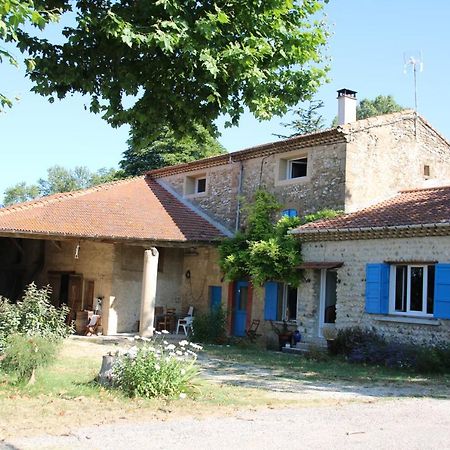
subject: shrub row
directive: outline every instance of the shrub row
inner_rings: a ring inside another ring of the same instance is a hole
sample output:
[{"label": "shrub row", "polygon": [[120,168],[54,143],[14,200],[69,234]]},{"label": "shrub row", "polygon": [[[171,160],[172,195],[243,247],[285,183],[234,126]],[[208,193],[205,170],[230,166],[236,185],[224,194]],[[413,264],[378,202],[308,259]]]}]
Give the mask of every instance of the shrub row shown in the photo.
[{"label": "shrub row", "polygon": [[407,368],[422,373],[445,373],[450,372],[450,345],[440,345],[432,347],[427,347],[387,341],[375,331],[354,327],[339,330],[333,346],[334,353],[346,356],[349,362],[356,363],[363,363],[380,365],[392,368]]}]

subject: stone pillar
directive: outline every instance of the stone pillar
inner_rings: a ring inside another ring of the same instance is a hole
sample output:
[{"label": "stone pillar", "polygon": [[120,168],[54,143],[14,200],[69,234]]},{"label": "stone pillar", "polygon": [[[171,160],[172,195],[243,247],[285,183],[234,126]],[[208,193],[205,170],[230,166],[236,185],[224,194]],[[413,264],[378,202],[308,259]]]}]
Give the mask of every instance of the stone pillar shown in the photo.
[{"label": "stone pillar", "polygon": [[113,307],[115,298],[114,296],[104,297],[101,310],[102,318],[102,329],[103,335],[113,335],[117,334],[117,314]]},{"label": "stone pillar", "polygon": [[139,336],[151,337],[153,333],[154,312],[156,295],[157,274],[159,254],[156,248],[152,247],[151,249],[145,250],[144,257],[143,275],[142,284],[141,303]]}]

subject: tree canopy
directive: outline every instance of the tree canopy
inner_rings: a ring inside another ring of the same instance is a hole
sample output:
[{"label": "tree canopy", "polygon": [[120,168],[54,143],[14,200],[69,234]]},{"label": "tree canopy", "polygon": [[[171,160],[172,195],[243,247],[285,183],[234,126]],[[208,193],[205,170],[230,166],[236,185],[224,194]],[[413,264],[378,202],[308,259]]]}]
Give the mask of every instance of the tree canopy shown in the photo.
[{"label": "tree canopy", "polygon": [[30,54],[35,64],[28,72],[35,85],[34,90],[52,100],[76,92],[90,95],[90,111],[101,113],[110,124],[117,126],[127,123],[135,130],[144,130],[149,135],[160,136],[165,126],[181,134],[190,131],[194,123],[213,129],[213,121],[221,114],[229,115],[228,125],[237,124],[246,106],[259,120],[286,113],[288,107],[310,97],[325,79],[327,70],[322,64],[322,50],[327,38],[326,25],[319,15],[326,0],[268,0],[253,2],[237,0],[217,0],[213,2],[200,2],[193,0],[130,1],[126,0],[81,0],[73,4],[66,0],[61,0],[63,10],[72,9],[75,14],[75,25],[64,28],[65,43],[53,43],[22,31],[19,36],[20,48]]},{"label": "tree canopy", "polygon": [[200,125],[195,126],[195,132],[178,137],[174,132],[166,127],[157,139],[153,140],[132,131],[128,142],[129,148],[124,152],[123,157],[119,164],[125,176],[131,176],[141,174],[148,170],[154,169],[165,166],[189,162],[203,158],[226,153],[224,147],[211,135],[207,129]]},{"label": "tree canopy", "polygon": [[287,138],[315,132],[322,130],[325,126],[324,118],[319,111],[324,105],[323,101],[319,100],[310,100],[305,107],[301,106],[293,110],[294,120],[291,122],[283,125],[292,129],[294,133],[287,135],[277,135],[278,137]]},{"label": "tree canopy", "polygon": [[[401,111],[405,109],[405,108],[397,103],[392,95],[378,95],[375,99],[371,100],[366,98],[360,101],[356,108],[356,116],[357,120],[359,120],[367,118]],[[336,115],[332,123],[332,127],[336,127],[339,121]]]},{"label": "tree canopy", "polygon": [[356,115],[358,120],[380,115],[397,112],[404,110],[405,108],[398,104],[395,100],[392,95],[378,95],[374,100],[366,99],[361,100],[358,105],[356,111]]},{"label": "tree canopy", "polygon": [[[21,31],[26,23],[30,23],[41,30],[50,22],[54,22],[58,20],[61,11],[59,8],[61,2],[54,0],[45,1],[41,0],[0,0],[0,45],[2,42],[14,44],[19,44],[21,37]],[[5,59],[9,63],[18,67],[18,62],[8,47],[0,46],[0,63]],[[7,97],[0,91],[0,108],[13,105],[11,99]],[[29,70],[33,69],[35,63],[30,59],[25,59]]]},{"label": "tree canopy", "polygon": [[47,179],[39,179],[37,183],[28,185],[24,182],[20,182],[6,189],[4,193],[4,202],[5,206],[25,201],[31,200],[38,197],[63,192],[67,192],[86,188],[106,182],[115,180],[116,170],[103,168],[95,172],[91,172],[88,168],[81,166],[76,167],[72,170],[56,165],[47,169]]}]

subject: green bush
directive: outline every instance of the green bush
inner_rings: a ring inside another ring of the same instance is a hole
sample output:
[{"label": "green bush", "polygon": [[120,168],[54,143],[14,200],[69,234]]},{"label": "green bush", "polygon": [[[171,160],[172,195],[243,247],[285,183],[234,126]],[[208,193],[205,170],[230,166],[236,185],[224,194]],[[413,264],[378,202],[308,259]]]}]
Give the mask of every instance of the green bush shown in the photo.
[{"label": "green bush", "polygon": [[18,334],[13,334],[7,337],[4,355],[1,365],[6,372],[15,374],[20,382],[33,379],[34,372],[39,367],[43,367],[49,364],[54,358],[57,348],[57,342],[41,336],[29,336]]},{"label": "green bush", "polygon": [[193,321],[193,336],[197,342],[208,343],[222,344],[226,339],[227,320],[226,315],[221,307],[220,307],[207,313],[199,314],[195,315]]},{"label": "green bush", "polygon": [[338,354],[342,354],[347,356],[356,348],[368,344],[372,344],[376,343],[383,344],[384,340],[374,331],[357,327],[351,327],[343,329],[339,329],[334,343],[333,344],[334,351]]},{"label": "green bush", "polygon": [[30,336],[38,336],[57,341],[66,337],[74,330],[65,324],[65,320],[69,310],[67,306],[59,308],[54,307],[50,302],[50,286],[39,289],[32,282],[26,289],[22,300],[16,304],[11,303],[8,299],[0,297],[0,354],[4,351],[9,336],[15,334],[20,334]]},{"label": "green bush", "polygon": [[194,387],[193,380],[199,373],[196,363],[196,353],[188,348],[201,349],[201,347],[183,340],[177,346],[166,342],[159,343],[153,342],[143,344],[140,348],[134,346],[127,354],[119,356],[113,367],[113,373],[114,385],[130,397],[143,397],[147,398],[160,397],[172,398],[179,397],[192,393]]}]

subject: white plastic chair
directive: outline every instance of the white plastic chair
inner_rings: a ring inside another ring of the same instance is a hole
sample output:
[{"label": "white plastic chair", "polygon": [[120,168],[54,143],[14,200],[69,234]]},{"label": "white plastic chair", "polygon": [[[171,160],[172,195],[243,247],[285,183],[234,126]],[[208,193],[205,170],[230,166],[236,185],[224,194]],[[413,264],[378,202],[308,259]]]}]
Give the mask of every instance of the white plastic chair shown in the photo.
[{"label": "white plastic chair", "polygon": [[193,318],[193,310],[194,310],[193,306],[190,306],[186,317],[179,319],[177,325],[176,334],[179,334],[179,328],[182,327],[186,336],[188,335],[188,330],[192,328]]}]

